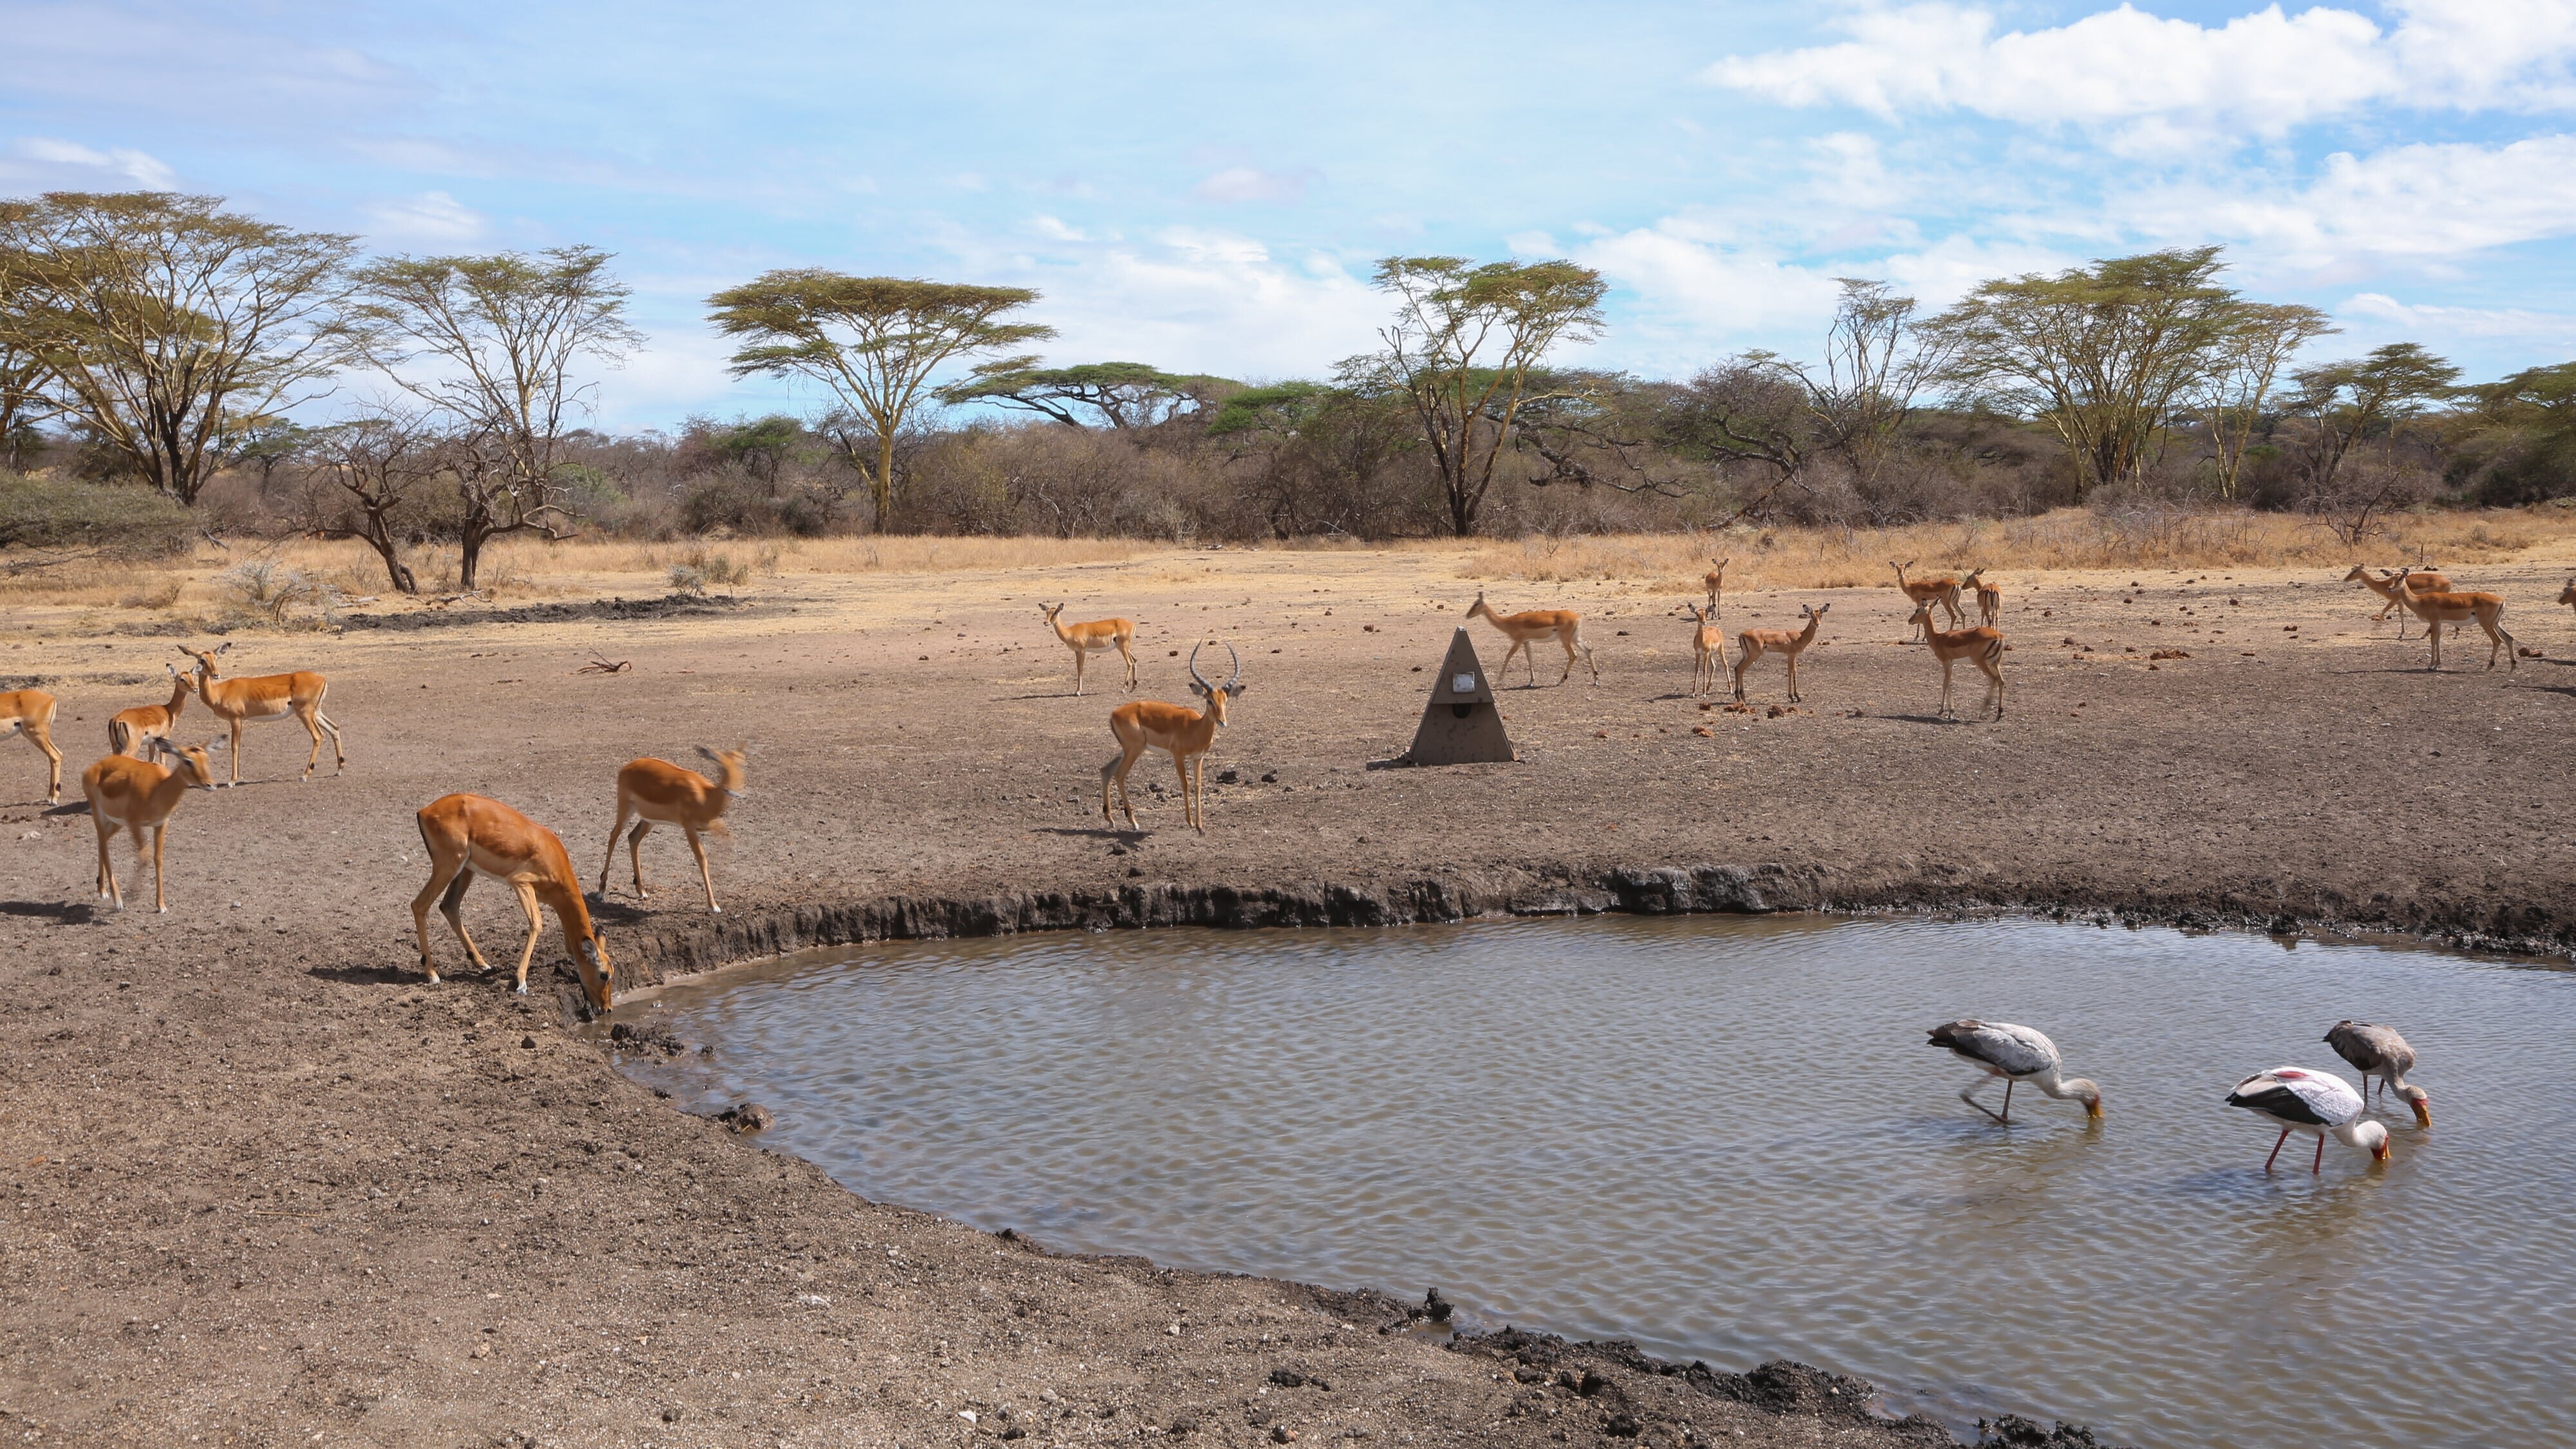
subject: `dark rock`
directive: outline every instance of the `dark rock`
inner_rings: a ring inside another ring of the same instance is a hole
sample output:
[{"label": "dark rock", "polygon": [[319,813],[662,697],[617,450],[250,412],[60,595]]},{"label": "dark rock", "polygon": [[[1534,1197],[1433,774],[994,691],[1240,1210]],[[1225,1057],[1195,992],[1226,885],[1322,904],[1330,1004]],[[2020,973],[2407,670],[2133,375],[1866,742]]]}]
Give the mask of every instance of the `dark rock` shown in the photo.
[{"label": "dark rock", "polygon": [[1611,1415],[1603,1424],[1603,1433],[1616,1438],[1637,1438],[1642,1432],[1643,1425],[1631,1414],[1623,1412]]},{"label": "dark rock", "polygon": [[762,1105],[747,1102],[739,1104],[717,1115],[716,1119],[738,1134],[750,1134],[766,1130],[775,1124],[773,1114]]},{"label": "dark rock", "polygon": [[1268,1381],[1271,1385],[1288,1388],[1302,1387],[1307,1381],[1305,1376],[1297,1370],[1282,1367],[1272,1369],[1268,1375]]}]

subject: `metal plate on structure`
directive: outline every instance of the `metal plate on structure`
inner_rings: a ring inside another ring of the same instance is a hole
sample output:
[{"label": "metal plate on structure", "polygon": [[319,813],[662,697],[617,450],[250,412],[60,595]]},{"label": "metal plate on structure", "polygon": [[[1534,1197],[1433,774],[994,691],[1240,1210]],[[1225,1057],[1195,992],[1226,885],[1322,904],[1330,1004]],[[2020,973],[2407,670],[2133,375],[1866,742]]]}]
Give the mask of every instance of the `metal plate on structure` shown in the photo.
[{"label": "metal plate on structure", "polygon": [[1401,759],[1414,766],[1485,762],[1511,762],[1518,758],[1504,728],[1489,681],[1474,650],[1467,628],[1458,628],[1439,670],[1414,742]]}]

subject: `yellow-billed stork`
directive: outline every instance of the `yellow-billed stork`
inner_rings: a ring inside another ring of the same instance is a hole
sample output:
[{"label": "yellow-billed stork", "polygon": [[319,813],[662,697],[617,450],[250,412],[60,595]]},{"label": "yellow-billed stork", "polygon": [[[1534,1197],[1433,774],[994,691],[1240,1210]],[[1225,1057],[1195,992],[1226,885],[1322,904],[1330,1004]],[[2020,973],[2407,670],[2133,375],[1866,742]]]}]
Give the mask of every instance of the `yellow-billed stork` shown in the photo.
[{"label": "yellow-billed stork", "polygon": [[2389,1158],[2387,1129],[2379,1122],[2363,1118],[2364,1104],[2360,1093],[2337,1075],[2286,1065],[2250,1076],[2237,1084],[2225,1101],[2229,1106],[2242,1108],[2282,1124],[2282,1131],[2265,1163],[2269,1174],[2280,1149],[2292,1132],[2305,1132],[2316,1138],[2317,1146],[2311,1174],[2321,1172],[2323,1142],[2328,1135],[2383,1162]]},{"label": "yellow-billed stork", "polygon": [[2430,1127],[2429,1095],[2421,1088],[2406,1083],[2403,1076],[2416,1065],[2416,1053],[2402,1035],[2390,1027],[2347,1019],[2337,1023],[2325,1034],[2324,1041],[2361,1073],[2365,1106],[2374,1076],[2379,1079],[2383,1095],[2391,1091],[2410,1104],[2419,1126]]},{"label": "yellow-billed stork", "polygon": [[[2027,1080],[2052,1098],[2082,1101],[2090,1121],[2103,1117],[2099,1088],[2088,1079],[2061,1080],[2063,1064],[2059,1051],[2045,1034],[2025,1026],[1964,1019],[1930,1028],[1928,1044],[1944,1048],[1984,1073],[1959,1093],[1962,1100],[2001,1123],[2008,1124],[2012,1085]],[[2007,1081],[2003,1113],[1989,1109],[1976,1099],[1976,1092],[1997,1076]]]}]

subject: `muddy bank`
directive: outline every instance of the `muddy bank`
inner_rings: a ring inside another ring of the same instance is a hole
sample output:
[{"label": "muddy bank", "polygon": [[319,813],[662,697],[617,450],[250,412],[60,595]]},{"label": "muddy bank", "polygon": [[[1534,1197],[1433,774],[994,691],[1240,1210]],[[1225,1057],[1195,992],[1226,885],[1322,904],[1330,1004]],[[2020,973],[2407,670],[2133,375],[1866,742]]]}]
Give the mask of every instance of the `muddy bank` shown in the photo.
[{"label": "muddy bank", "polygon": [[[1238,640],[1251,687],[1218,745],[1204,837],[1184,829],[1168,763],[1137,767],[1138,831],[1098,815],[1112,690],[1072,697],[1070,660],[1036,616],[1064,579],[858,580],[721,610],[237,637],[240,672],[324,669],[351,765],[297,785],[307,741],[291,725],[250,731],[241,789],[187,797],[168,836],[170,915],[96,910],[86,807],[44,808],[37,753],[0,740],[0,1412],[34,1443],[612,1444],[1130,1442],[1188,1419],[1199,1443],[1374,1437],[1461,1445],[1596,1442],[1890,1443],[1920,1431],[1775,1412],[1605,1359],[1601,1373],[1647,1404],[1628,1440],[1592,1397],[1520,1382],[1517,1364],[1377,1332],[1313,1289],[1066,1258],[845,1193],[813,1168],[662,1103],[498,975],[423,982],[408,907],[425,874],[411,812],[453,789],[498,795],[560,831],[587,885],[597,886],[618,763],[752,739],[750,791],[712,852],[725,915],[708,917],[684,848],[661,831],[644,848],[652,898],[636,898],[621,853],[598,913],[631,983],[808,946],[969,931],[1165,924],[1369,924],[1515,911],[1923,907],[2090,911],[2195,924],[2334,923],[2565,950],[2576,937],[2576,770],[2562,750],[2576,683],[2559,660],[2432,675],[2359,598],[2284,577],[2010,580],[2007,719],[1950,725],[1892,590],[1729,597],[1727,625],[1772,627],[1829,598],[1832,626],[1801,666],[1807,713],[1735,715],[1689,697],[1686,625],[1613,583],[1535,597],[1588,611],[1604,683],[1501,693],[1522,764],[1370,771],[1407,742],[1470,587],[1402,557],[1231,554],[1083,570],[1082,589],[1159,624],[1139,635],[1143,696],[1179,699],[1192,637]],[[158,673],[166,642],[11,636],[7,669],[66,681],[56,735],[76,776],[113,710],[163,696],[93,678]],[[468,922],[504,966],[521,938],[515,904],[487,884],[467,898]],[[2476,581],[2523,598],[2560,582],[2534,574]],[[434,916],[431,945],[452,974],[462,954]],[[2525,641],[2559,650],[2547,615],[2524,620]],[[1272,1383],[1275,1368],[1323,1376],[1330,1391]],[[549,922],[537,979],[561,953]],[[603,653],[630,672],[578,674]]]}]

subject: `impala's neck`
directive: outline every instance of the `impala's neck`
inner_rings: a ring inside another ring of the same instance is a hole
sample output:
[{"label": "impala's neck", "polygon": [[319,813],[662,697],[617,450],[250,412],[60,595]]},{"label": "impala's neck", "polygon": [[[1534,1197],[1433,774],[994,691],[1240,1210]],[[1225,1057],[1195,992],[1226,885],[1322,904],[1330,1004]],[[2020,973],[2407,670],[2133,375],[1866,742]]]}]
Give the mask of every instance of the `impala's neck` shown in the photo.
[{"label": "impala's neck", "polygon": [[1079,642],[1063,622],[1060,610],[1057,614],[1049,616],[1048,622],[1061,641],[1071,644]]},{"label": "impala's neck", "polygon": [[585,901],[578,888],[551,878],[541,878],[532,883],[536,894],[557,916],[567,941],[567,947],[578,955],[578,942],[595,938],[595,929]]},{"label": "impala's neck", "polygon": [[1821,625],[1821,615],[1810,614],[1803,630],[1796,637],[1796,647],[1801,651],[1813,641]]},{"label": "impala's neck", "polygon": [[184,701],[192,691],[186,675],[173,675],[173,693],[164,711],[173,722],[178,718],[184,707]]}]

